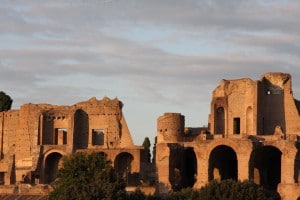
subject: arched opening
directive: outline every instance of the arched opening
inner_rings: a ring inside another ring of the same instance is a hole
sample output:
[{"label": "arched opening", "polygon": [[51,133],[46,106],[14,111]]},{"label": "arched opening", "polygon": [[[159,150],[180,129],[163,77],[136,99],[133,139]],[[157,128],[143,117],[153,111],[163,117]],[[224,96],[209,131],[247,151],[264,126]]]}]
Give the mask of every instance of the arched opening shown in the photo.
[{"label": "arched opening", "polygon": [[169,162],[169,180],[171,184],[173,192],[174,191],[178,191],[184,188],[191,187],[193,187],[196,181],[197,171],[197,160],[196,155],[193,148],[191,147],[184,147],[180,145],[176,144],[169,144],[170,151]]},{"label": "arched opening", "polygon": [[208,174],[209,176],[209,180],[223,180],[230,179],[237,180],[237,168],[238,170],[237,161],[237,157],[235,151],[230,147],[225,145],[221,145],[216,147],[211,151],[209,158],[209,170]]},{"label": "arched opening", "polygon": [[249,163],[250,170],[249,173],[249,179],[252,180],[256,183],[261,185],[266,189],[273,191],[277,191],[277,185],[280,183],[281,179],[281,151],[275,147],[271,146],[262,146],[252,151]]},{"label": "arched opening", "polygon": [[84,149],[88,147],[88,142],[89,124],[88,114],[84,111],[80,109],[79,109],[75,112],[74,119],[74,148],[77,149]]},{"label": "arched opening", "polygon": [[124,180],[128,181],[128,178],[131,173],[131,164],[134,158],[130,153],[125,152],[118,154],[118,155],[115,159],[114,163],[114,167],[119,177],[123,178]]},{"label": "arched opening", "polygon": [[224,134],[225,132],[225,112],[223,107],[219,107],[216,109],[215,116],[215,134]]},{"label": "arched opening", "polygon": [[44,176],[45,174],[44,181],[46,183],[50,183],[54,181],[56,179],[58,171],[62,166],[62,162],[61,161],[62,155],[59,153],[55,152],[48,155],[45,161],[45,171]]},{"label": "arched opening", "polygon": [[247,109],[246,114],[246,133],[248,134],[252,134],[253,132],[253,111],[252,107],[249,106]]},{"label": "arched opening", "polygon": [[184,158],[183,165],[183,169],[185,170],[182,170],[183,183],[182,184],[184,188],[189,187],[193,187],[194,183],[196,182],[197,168],[197,159],[194,151],[193,148],[189,147],[190,148],[185,148],[184,153],[184,155],[183,160]]}]

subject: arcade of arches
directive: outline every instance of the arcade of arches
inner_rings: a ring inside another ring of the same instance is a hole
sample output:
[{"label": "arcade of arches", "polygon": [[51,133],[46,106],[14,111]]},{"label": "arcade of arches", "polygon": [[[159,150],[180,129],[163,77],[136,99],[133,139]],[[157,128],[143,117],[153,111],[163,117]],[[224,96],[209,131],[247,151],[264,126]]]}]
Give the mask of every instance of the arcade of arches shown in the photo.
[{"label": "arcade of arches", "polygon": [[[134,178],[133,174],[136,173],[136,169],[132,166],[136,164],[134,162],[133,164],[134,157],[131,153],[125,152],[121,152],[115,156],[114,162],[112,163],[118,175],[126,180],[128,184],[134,182]],[[47,184],[52,183],[56,179],[58,171],[62,166],[62,160],[63,156],[61,153],[57,152],[53,152],[47,155],[46,156],[44,162],[44,171],[42,172],[41,183]],[[105,155],[109,158],[113,156],[99,150],[99,154],[101,154]]]},{"label": "arcade of arches", "polygon": [[[186,187],[194,187],[198,188],[204,185],[211,180],[221,180],[229,179],[238,180],[251,180],[268,190],[277,194],[281,185],[282,180],[287,181],[286,174],[282,172],[283,167],[290,167],[294,172],[292,184],[298,183],[299,171],[300,171],[299,152],[293,160],[295,166],[289,166],[282,164],[283,154],[278,147],[270,145],[255,146],[255,144],[246,140],[239,145],[235,144],[232,148],[228,142],[229,139],[223,139],[223,138],[219,140],[218,144],[211,148],[209,143],[205,145],[196,145],[196,147],[188,147],[178,144],[168,144],[169,153],[168,160],[157,157],[158,170],[158,174],[161,185],[160,190],[163,191],[168,185],[174,190],[179,190]],[[160,153],[165,153],[161,146],[157,146]],[[211,149],[211,152],[202,151],[199,149]],[[166,164],[168,171],[163,169],[163,164]],[[164,174],[168,175],[164,178]]]},{"label": "arcade of arches", "polygon": [[62,155],[68,155],[81,151],[97,151],[106,153],[111,160],[119,175],[126,178],[129,184],[132,178],[140,181],[143,174],[151,173],[156,179],[158,194],[187,187],[199,188],[212,179],[222,180],[227,179],[243,180],[250,179],[269,190],[278,192],[282,199],[296,199],[300,194],[300,101],[296,100],[293,95],[291,75],[279,72],[265,73],[258,81],[247,78],[232,80],[221,80],[219,85],[213,90],[210,111],[207,126],[201,127],[185,127],[185,117],[179,113],[166,113],[157,119],[157,138],[155,160],[155,167],[152,163],[144,162],[144,148],[134,144],[122,110],[123,103],[116,98],[112,99],[105,97],[101,100],[94,98],[68,106],[59,106],[47,104],[23,104],[19,110],[0,112],[0,184],[7,186],[23,182],[25,178],[34,177],[34,183],[49,183],[53,181],[61,164]]}]

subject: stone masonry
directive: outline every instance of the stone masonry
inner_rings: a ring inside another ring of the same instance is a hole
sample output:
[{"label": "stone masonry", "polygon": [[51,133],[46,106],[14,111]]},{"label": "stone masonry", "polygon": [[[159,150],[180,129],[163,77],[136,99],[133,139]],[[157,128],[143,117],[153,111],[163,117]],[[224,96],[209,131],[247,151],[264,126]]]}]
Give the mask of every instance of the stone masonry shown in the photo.
[{"label": "stone masonry", "polygon": [[272,192],[274,196],[285,200],[296,199],[300,194],[300,102],[293,97],[291,76],[287,73],[265,73],[260,80],[252,80],[248,78],[233,80],[222,80],[213,92],[210,113],[208,117],[208,127],[185,127],[185,117],[179,113],[166,113],[157,119],[157,138],[155,164],[155,169],[151,163],[145,161],[145,153],[143,147],[134,145],[122,111],[123,103],[117,99],[110,99],[106,97],[101,100],[95,98],[69,106],[58,106],[46,104],[23,104],[19,110],[12,110],[0,113],[0,186],[0,192],[15,193],[13,186],[21,185],[24,190],[31,185],[39,186],[37,190],[42,191],[44,186],[55,181],[58,170],[61,166],[62,157],[78,152],[85,152],[96,151],[107,155],[112,162],[118,174],[127,180],[128,185],[139,185],[141,181],[145,181],[143,174],[156,175],[156,192],[162,193],[187,187],[199,188],[214,179],[219,181],[227,179],[242,180],[251,180]]},{"label": "stone masonry", "polygon": [[12,110],[0,113],[0,153],[1,158],[0,165],[0,185],[41,184],[48,184],[53,182],[56,177],[57,171],[61,165],[61,157],[80,151],[95,151],[106,154],[113,164],[119,174],[128,178],[129,175],[140,172],[140,166],[142,162],[142,146],[135,146],[132,139],[125,120],[122,110],[123,103],[116,99],[110,99],[106,97],[101,100],[93,98],[87,101],[78,103],[72,106],[57,106],[46,104],[26,104],[21,106],[20,110]]},{"label": "stone masonry", "polygon": [[161,193],[186,187],[200,188],[212,179],[221,180],[227,179],[244,180],[252,180],[270,191],[276,196],[288,200],[297,198],[300,194],[300,188],[299,184],[300,178],[300,118],[299,114],[300,110],[299,103],[293,96],[291,75],[283,73],[267,73],[262,76],[260,80],[256,81],[247,78],[236,80],[222,80],[219,86],[213,91],[208,124],[208,128],[184,128],[184,116],[179,113],[166,113],[157,119],[157,132],[156,159],[156,164],[158,176],[158,189]]}]

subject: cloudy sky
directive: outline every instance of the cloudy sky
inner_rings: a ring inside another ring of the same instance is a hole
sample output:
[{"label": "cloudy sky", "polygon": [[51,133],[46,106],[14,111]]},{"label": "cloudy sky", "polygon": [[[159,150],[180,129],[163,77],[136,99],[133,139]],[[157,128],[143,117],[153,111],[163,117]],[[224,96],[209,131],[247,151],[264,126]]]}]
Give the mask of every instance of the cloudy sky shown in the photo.
[{"label": "cloudy sky", "polygon": [[124,104],[123,110],[130,130],[136,144],[140,145],[146,136],[153,138],[156,134],[156,119],[165,112],[179,112],[186,116],[186,126],[202,126],[207,124],[212,90],[218,85],[221,79],[233,79],[248,77],[257,80],[267,71],[280,71],[290,73],[293,77],[294,97],[300,99],[300,1],[296,0],[153,0],[61,0],[41,1],[1,0],[0,7],[0,89],[8,94],[14,99],[13,108],[18,109],[23,103],[48,103],[60,105],[71,105],[88,99],[94,96],[101,100],[105,95],[111,98],[118,97]]}]

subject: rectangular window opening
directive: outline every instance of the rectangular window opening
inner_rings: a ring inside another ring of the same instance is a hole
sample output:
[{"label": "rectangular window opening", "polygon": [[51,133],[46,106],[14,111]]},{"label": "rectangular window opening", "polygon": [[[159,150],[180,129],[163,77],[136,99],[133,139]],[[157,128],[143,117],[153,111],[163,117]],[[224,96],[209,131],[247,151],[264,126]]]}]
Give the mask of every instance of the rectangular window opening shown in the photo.
[{"label": "rectangular window opening", "polygon": [[5,172],[4,174],[4,172],[0,172],[0,185],[4,185]]},{"label": "rectangular window opening", "polygon": [[93,129],[92,132],[92,145],[104,145],[104,129]]},{"label": "rectangular window opening", "polygon": [[234,125],[233,123],[234,134],[240,134],[240,118],[234,118]]},{"label": "rectangular window opening", "polygon": [[67,144],[67,129],[65,128],[56,128],[55,131],[55,144],[58,145],[63,145]]}]

